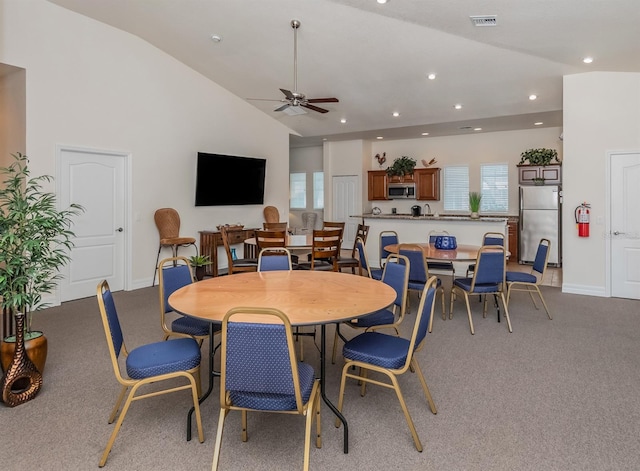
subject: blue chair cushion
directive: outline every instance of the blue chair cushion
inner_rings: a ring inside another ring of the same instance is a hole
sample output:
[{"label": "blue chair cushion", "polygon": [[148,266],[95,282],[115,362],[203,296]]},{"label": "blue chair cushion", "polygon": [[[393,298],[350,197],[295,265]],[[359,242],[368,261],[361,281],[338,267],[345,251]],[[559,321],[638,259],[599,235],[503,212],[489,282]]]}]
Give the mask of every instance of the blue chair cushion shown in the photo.
[{"label": "blue chair cushion", "polygon": [[343,348],[343,355],[345,359],[364,362],[385,368],[396,369],[403,367],[406,361],[410,342],[406,339],[376,332],[365,332],[346,342]]},{"label": "blue chair cushion", "polygon": [[[499,289],[499,284],[493,283],[488,283],[484,284],[476,283],[474,287],[474,293],[496,293]],[[465,291],[471,292],[472,278],[459,278],[454,280],[454,285],[459,287]]]},{"label": "blue chair cushion", "polygon": [[161,342],[157,342],[141,346],[131,351],[127,357],[126,362],[126,370],[130,378],[135,379],[141,379],[164,374],[193,369],[199,365],[201,360],[201,354],[199,344],[192,338],[180,338]]},{"label": "blue chair cushion", "polygon": [[537,280],[536,276],[530,273],[507,271],[506,274],[506,282],[518,282],[529,283],[536,284]]},{"label": "blue chair cushion", "polygon": [[[408,289],[413,290],[423,290],[426,283],[425,282],[417,281],[413,281],[409,280],[408,285]],[[437,281],[436,288],[439,288],[441,285],[441,281],[438,277]]]},{"label": "blue chair cushion", "polygon": [[[190,335],[205,336],[209,334],[209,322],[185,316],[180,316],[171,323],[171,331]],[[217,330],[220,330],[220,325],[217,325]],[[216,330],[216,326],[214,326],[214,330]]]},{"label": "blue chair cushion", "polygon": [[383,269],[377,268],[373,268],[369,271],[371,271],[371,277],[376,280],[380,280],[382,279]]},{"label": "blue chair cushion", "polygon": [[[230,391],[230,398],[233,405],[240,407],[258,410],[287,411],[296,409],[296,404],[295,395],[291,394],[280,394],[256,392],[235,390]],[[299,381],[302,399],[305,404],[308,401],[312,391],[315,378],[313,366],[299,361],[298,366]]]},{"label": "blue chair cushion", "polygon": [[363,317],[356,319],[351,322],[355,325],[359,327],[370,327],[380,325],[392,324],[396,320],[393,312],[387,309],[383,309]]}]

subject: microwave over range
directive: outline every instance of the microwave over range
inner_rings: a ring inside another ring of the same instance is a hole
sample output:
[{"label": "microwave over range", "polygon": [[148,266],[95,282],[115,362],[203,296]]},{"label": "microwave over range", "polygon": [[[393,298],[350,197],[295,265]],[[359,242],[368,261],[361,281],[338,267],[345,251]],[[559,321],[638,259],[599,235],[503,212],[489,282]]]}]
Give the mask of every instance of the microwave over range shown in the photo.
[{"label": "microwave over range", "polygon": [[415,183],[389,183],[387,191],[387,199],[416,199],[415,188]]}]

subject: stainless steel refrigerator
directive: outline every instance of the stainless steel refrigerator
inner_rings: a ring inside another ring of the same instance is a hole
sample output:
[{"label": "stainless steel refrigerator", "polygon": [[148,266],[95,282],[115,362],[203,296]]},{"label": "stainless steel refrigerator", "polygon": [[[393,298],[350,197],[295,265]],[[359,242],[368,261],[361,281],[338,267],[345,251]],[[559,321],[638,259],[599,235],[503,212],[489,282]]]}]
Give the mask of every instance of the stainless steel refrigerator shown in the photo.
[{"label": "stainless steel refrigerator", "polygon": [[551,245],[548,263],[552,266],[560,267],[562,263],[561,239],[561,217],[562,191],[559,185],[547,185],[543,186],[521,186],[519,196],[519,263],[533,263],[541,237],[550,239]]}]

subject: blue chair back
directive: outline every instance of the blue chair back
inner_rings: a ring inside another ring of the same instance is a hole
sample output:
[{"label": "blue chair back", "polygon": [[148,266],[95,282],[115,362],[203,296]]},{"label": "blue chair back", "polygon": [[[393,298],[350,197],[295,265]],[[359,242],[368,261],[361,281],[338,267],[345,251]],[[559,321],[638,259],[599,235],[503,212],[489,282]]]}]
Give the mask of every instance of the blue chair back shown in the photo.
[{"label": "blue chair back", "polygon": [[272,271],[286,271],[290,270],[290,261],[288,255],[269,255],[271,256],[262,257],[259,264],[258,269],[259,272]]},{"label": "blue chair back", "polygon": [[356,248],[358,255],[358,259],[360,263],[361,268],[367,272],[369,272],[367,257],[366,255],[365,244],[362,238],[358,237],[356,239]]},{"label": "blue chair back", "polygon": [[394,304],[402,309],[405,298],[408,278],[407,275],[410,269],[410,265],[409,261],[394,254],[391,254],[385,266],[382,278],[382,281],[393,288],[396,293]]},{"label": "blue chair back", "polygon": [[101,294],[104,305],[108,323],[108,328],[113,344],[115,355],[118,359],[124,342],[123,335],[116,308],[111,291],[108,288],[107,284]]},{"label": "blue chair back", "polygon": [[483,246],[479,251],[479,255],[474,274],[474,280],[475,284],[498,284],[504,282],[505,272],[505,254],[504,250],[497,250],[494,248],[490,251],[486,251],[487,246]]},{"label": "blue chair back", "polygon": [[382,232],[380,235],[380,258],[383,259],[387,258],[390,254],[390,252],[384,249],[385,246],[393,244],[397,244],[399,241],[397,234],[394,232]]},{"label": "blue chair back", "polygon": [[533,270],[541,274],[545,271],[548,259],[548,254],[550,246],[550,241],[547,239],[542,239],[539,244],[533,266]]},{"label": "blue chair back", "polygon": [[162,269],[162,281],[159,288],[163,290],[164,308],[165,314],[174,310],[169,304],[168,301],[169,296],[174,293],[178,289],[193,283],[192,273],[189,266],[182,264],[180,265],[164,267]]},{"label": "blue chair back", "polygon": [[417,329],[414,350],[420,347],[426,336],[428,329],[429,322],[433,312],[436,290],[436,281],[433,284],[425,286],[426,296],[424,292],[423,293],[419,307],[418,313],[421,313],[420,319],[415,328]]},{"label": "blue chair back", "polygon": [[227,390],[236,391],[247,391],[268,394],[282,394],[291,395],[295,393],[285,326],[277,324],[262,324],[235,322],[229,322],[227,327],[226,362],[226,375],[225,384]]},{"label": "blue chair back", "polygon": [[424,253],[416,246],[417,250],[411,249],[405,249],[401,247],[399,253],[409,259],[409,281],[412,282],[426,283],[428,278],[427,268],[425,267],[426,263]]},{"label": "blue chair back", "polygon": [[504,246],[504,237],[498,237],[486,236],[483,241],[483,245],[502,246]]}]

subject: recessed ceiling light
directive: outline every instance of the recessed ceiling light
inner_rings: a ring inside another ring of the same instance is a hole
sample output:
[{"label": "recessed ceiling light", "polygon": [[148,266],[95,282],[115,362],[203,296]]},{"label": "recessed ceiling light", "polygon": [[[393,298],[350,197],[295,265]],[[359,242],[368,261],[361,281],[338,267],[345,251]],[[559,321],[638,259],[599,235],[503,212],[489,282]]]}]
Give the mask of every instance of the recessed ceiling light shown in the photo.
[{"label": "recessed ceiling light", "polygon": [[386,4],[388,0],[377,0],[377,3],[380,4]]},{"label": "recessed ceiling light", "polygon": [[426,136],[430,134],[428,132],[424,132],[420,134],[424,136]]},{"label": "recessed ceiling light", "polygon": [[377,138],[376,136],[376,139],[381,140],[384,138],[382,136],[378,136]]},{"label": "recessed ceiling light", "polygon": [[544,123],[542,122],[535,122],[534,125],[537,126],[541,125]]},{"label": "recessed ceiling light", "polygon": [[429,80],[435,80],[436,76],[436,74],[435,73],[431,73],[427,76]]},{"label": "recessed ceiling light", "polygon": [[398,112],[393,112],[393,117],[399,117],[400,113]]},{"label": "recessed ceiling light", "polygon": [[474,128],[474,131],[481,131],[482,129],[481,127],[478,127]]},{"label": "recessed ceiling light", "polygon": [[216,43],[218,43],[222,41],[222,37],[221,35],[213,34],[211,36],[211,40]]},{"label": "recessed ceiling light", "polygon": [[462,104],[455,104],[454,107],[457,111],[458,110],[462,109]]},{"label": "recessed ceiling light", "polygon": [[586,57],[582,59],[585,64],[589,64],[593,62],[593,58],[591,57]]},{"label": "recessed ceiling light", "polygon": [[531,100],[532,101],[537,99],[537,95],[533,94],[529,95],[529,100]]},{"label": "recessed ceiling light", "polygon": [[339,121],[344,124],[348,121],[347,120],[343,118],[344,119],[342,119]]}]

